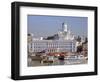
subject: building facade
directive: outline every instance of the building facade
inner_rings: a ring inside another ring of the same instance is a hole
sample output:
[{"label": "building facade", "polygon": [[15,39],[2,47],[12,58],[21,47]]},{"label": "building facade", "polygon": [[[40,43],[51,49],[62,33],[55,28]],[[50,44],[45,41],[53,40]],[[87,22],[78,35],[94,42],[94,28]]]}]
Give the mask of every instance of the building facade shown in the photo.
[{"label": "building facade", "polygon": [[[36,41],[37,40],[33,41],[32,46],[32,51],[35,52],[40,52],[44,51],[48,53],[57,52],[70,52],[68,51],[73,52],[75,52],[76,48],[75,50],[75,46],[76,42],[74,41],[66,40],[68,41],[64,40],[66,41],[60,40],[38,40]],[[31,48],[31,45],[30,46]]]}]

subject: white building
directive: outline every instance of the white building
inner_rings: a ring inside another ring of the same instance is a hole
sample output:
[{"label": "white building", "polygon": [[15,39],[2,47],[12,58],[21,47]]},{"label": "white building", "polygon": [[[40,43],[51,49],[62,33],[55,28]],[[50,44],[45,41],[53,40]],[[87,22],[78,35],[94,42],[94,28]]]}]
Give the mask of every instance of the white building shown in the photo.
[{"label": "white building", "polygon": [[36,40],[34,41],[33,42],[33,52],[41,52],[45,50],[45,51],[49,53],[52,52],[66,52],[70,51],[71,52],[75,52],[75,41],[67,40],[62,41],[64,40]]},{"label": "white building", "polygon": [[76,46],[75,48],[76,44],[76,41],[74,39],[74,35],[71,34],[70,30],[68,30],[67,24],[63,23],[62,26],[62,30],[58,32],[59,39],[57,40],[48,40],[39,39],[37,40],[36,38],[35,40],[33,36],[32,43],[28,43],[28,47],[29,51],[28,49],[29,52],[31,48],[33,52],[40,52],[44,51],[48,53],[57,52],[70,52],[68,51],[73,52],[77,51],[76,50]]},{"label": "white building", "polygon": [[59,39],[68,40],[74,40],[74,36],[70,31],[68,28],[67,24],[66,23],[62,23],[62,30],[58,32],[59,38]]}]

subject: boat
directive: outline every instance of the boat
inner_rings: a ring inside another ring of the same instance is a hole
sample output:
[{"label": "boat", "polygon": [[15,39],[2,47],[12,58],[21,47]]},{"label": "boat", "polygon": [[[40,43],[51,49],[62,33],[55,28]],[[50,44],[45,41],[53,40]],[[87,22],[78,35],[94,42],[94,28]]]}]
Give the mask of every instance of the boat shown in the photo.
[{"label": "boat", "polygon": [[42,62],[43,63],[53,63],[54,61],[54,56],[49,56],[47,57],[45,58],[47,59],[43,59]]},{"label": "boat", "polygon": [[86,58],[82,55],[69,55],[71,56],[67,56],[63,59],[68,60],[82,60]]},{"label": "boat", "polygon": [[60,60],[64,60],[64,56],[59,56],[58,59]]}]

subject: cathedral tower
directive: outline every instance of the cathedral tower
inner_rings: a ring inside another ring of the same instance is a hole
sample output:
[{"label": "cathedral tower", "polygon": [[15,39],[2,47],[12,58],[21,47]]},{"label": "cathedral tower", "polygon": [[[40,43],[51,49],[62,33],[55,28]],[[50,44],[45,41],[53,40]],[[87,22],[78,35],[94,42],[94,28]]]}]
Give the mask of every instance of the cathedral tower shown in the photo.
[{"label": "cathedral tower", "polygon": [[62,23],[62,31],[67,32],[68,30],[67,24],[66,23]]}]

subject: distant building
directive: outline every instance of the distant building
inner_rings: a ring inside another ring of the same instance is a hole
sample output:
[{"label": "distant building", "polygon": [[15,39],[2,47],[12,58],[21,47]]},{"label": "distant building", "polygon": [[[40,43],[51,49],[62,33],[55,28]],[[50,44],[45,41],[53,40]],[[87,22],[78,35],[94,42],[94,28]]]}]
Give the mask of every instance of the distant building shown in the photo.
[{"label": "distant building", "polygon": [[29,35],[28,33],[28,37],[27,40],[28,44],[27,49],[28,47],[28,53],[31,52],[33,52],[33,34],[31,32]]},{"label": "distant building", "polygon": [[88,42],[84,42],[82,45],[83,51],[83,55],[86,57],[88,53]]},{"label": "distant building", "polygon": [[62,23],[62,30],[58,32],[58,33],[53,36],[49,36],[45,39],[43,39],[43,37],[39,39],[37,39],[33,37],[31,37],[32,41],[33,42],[29,43],[28,44],[29,49],[30,47],[29,52],[32,47],[32,51],[35,52],[40,52],[45,51],[46,53],[59,52],[70,52],[68,51],[73,52],[77,51],[76,50],[76,41],[74,40],[74,36],[70,31],[68,28],[66,23]]}]

